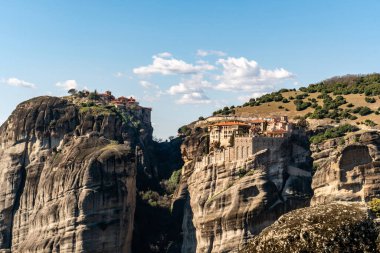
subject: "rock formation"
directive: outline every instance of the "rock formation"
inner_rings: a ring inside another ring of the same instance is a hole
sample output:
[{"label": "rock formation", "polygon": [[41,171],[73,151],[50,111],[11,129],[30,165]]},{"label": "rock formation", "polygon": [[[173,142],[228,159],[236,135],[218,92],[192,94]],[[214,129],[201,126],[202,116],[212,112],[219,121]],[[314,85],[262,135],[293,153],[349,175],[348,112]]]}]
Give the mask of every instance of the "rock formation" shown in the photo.
[{"label": "rock formation", "polygon": [[311,149],[313,153],[314,162],[316,170],[313,180],[312,187],[314,191],[314,195],[312,199],[312,205],[327,203],[334,201],[369,201],[372,197],[379,196],[380,190],[379,179],[380,181],[380,136],[378,131],[362,131],[346,137],[332,139],[317,145],[312,145]]},{"label": "rock formation", "polygon": [[236,252],[240,246],[245,244],[263,229],[274,222],[280,215],[290,210],[308,205],[311,195],[310,185],[311,181],[311,171],[306,170],[309,156],[308,149],[302,145],[302,134],[298,140],[292,139],[277,148],[263,150],[257,153],[250,159],[240,162],[223,162],[201,167],[194,167],[195,161],[199,160],[207,147],[207,134],[202,133],[200,129],[194,128],[192,134],[185,140],[182,150],[185,163],[181,185],[177,194],[178,198],[185,202],[183,225],[184,237],[183,241],[182,252]]},{"label": "rock formation", "polygon": [[324,205],[319,205],[312,207],[304,208],[293,211],[282,216],[272,225],[262,231],[259,236],[255,237],[249,245],[239,253],[267,253],[290,252],[298,253],[333,252],[378,252],[377,239],[378,233],[377,226],[372,219],[368,216],[365,204],[344,202],[342,203],[331,203]]},{"label": "rock formation", "polygon": [[379,234],[380,228],[378,220],[373,218],[374,214],[368,211],[366,203],[372,199],[380,196],[379,185],[380,175],[379,164],[379,156],[380,138],[379,131],[373,130],[367,130],[352,133],[344,137],[330,139],[319,144],[311,145],[312,156],[314,160],[315,173],[312,182],[312,186],[314,193],[311,203],[311,207],[304,208],[290,212],[282,216],[272,225],[265,229],[253,239],[249,246],[245,247],[241,252],[270,252],[379,252],[380,248]]},{"label": "rock formation", "polygon": [[149,123],[141,123],[138,128],[134,122],[127,122],[113,110],[94,113],[91,108],[85,110],[65,99],[50,97],[39,97],[20,104],[0,129],[0,190],[0,252],[125,252],[130,252],[135,205],[136,181],[136,167],[141,166],[144,154],[141,150],[137,157],[135,146],[144,146],[144,141],[150,139],[152,130]]}]

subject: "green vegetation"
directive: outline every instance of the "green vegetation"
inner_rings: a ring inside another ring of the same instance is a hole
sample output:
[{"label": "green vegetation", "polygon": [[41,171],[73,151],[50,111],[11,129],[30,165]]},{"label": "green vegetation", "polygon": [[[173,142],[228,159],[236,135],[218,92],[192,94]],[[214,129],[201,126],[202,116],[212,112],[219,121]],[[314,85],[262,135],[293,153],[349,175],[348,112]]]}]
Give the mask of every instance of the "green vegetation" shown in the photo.
[{"label": "green vegetation", "polygon": [[112,106],[104,105],[97,105],[92,102],[88,102],[90,103],[82,103],[79,111],[81,114],[88,113],[88,112],[94,115],[109,115],[113,114],[116,115],[116,108]]},{"label": "green vegetation", "polygon": [[191,128],[190,128],[186,125],[181,127],[178,129],[178,134],[188,136],[191,134]]},{"label": "green vegetation", "polygon": [[366,126],[373,127],[377,125],[374,121],[367,119],[363,122]]},{"label": "green vegetation", "polygon": [[296,109],[297,111],[301,111],[306,109],[311,106],[311,103],[309,102],[305,102],[301,99],[297,99],[295,100],[294,101],[295,106],[296,104]]},{"label": "green vegetation", "polygon": [[160,198],[160,196],[157,192],[150,190],[148,190],[148,191],[140,193],[141,194],[141,198],[145,201],[151,206],[154,207],[158,206],[158,202]]},{"label": "green vegetation", "polygon": [[365,106],[366,107],[360,107],[362,106],[358,107],[357,107],[352,110],[353,113],[356,113],[362,115],[360,116],[365,116],[371,114],[373,111],[369,108]]},{"label": "green vegetation", "polygon": [[358,130],[359,129],[355,126],[349,124],[345,124],[334,128],[330,128],[328,129],[323,133],[318,134],[310,138],[310,142],[314,144],[317,144],[329,139],[345,136],[344,135],[349,132],[354,132]]},{"label": "green vegetation", "polygon": [[173,172],[169,179],[164,182],[165,188],[168,193],[173,194],[177,187],[180,181],[182,172],[182,169],[180,169]]},{"label": "green vegetation", "polygon": [[234,114],[235,112],[234,108],[235,108],[234,106],[228,107],[227,106],[225,107],[224,108],[217,111],[213,112],[213,115],[219,115],[217,114],[226,115]]},{"label": "green vegetation", "polygon": [[100,98],[98,93],[96,89],[94,92],[90,92],[88,96],[89,99],[94,100],[98,100]]},{"label": "green vegetation", "polygon": [[332,93],[335,95],[360,94],[364,94],[368,96],[380,95],[380,74],[374,73],[375,74],[363,75],[350,75],[335,77],[323,81],[319,83],[309,85],[307,88],[301,88],[303,92],[316,93],[314,92],[328,93]]},{"label": "green vegetation", "polygon": [[379,219],[380,215],[380,199],[376,198],[371,199],[367,204],[370,211],[371,210]]},{"label": "green vegetation", "polygon": [[368,103],[375,103],[376,101],[376,99],[372,97],[365,97],[365,101]]}]

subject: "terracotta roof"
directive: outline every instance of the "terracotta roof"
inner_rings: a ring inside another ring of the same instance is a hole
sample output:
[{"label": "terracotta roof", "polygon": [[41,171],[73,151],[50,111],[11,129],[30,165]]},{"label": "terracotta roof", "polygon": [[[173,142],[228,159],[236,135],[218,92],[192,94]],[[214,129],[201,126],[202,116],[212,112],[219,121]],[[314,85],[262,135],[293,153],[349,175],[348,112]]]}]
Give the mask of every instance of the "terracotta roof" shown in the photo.
[{"label": "terracotta roof", "polygon": [[227,122],[221,122],[213,124],[213,126],[237,126],[235,125],[240,126],[249,126],[248,124],[241,122],[233,121],[229,121]]},{"label": "terracotta roof", "polygon": [[266,121],[262,119],[255,119],[250,121],[252,123],[262,123]]}]

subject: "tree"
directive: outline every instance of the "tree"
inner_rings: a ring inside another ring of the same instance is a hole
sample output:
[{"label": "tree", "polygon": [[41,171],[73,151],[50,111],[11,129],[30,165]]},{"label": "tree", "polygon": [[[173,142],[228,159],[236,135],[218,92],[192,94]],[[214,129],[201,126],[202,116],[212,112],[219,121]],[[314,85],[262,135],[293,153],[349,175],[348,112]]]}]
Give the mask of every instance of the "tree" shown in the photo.
[{"label": "tree", "polygon": [[69,89],[68,92],[70,95],[76,95],[77,94],[77,90],[73,88],[71,89]]},{"label": "tree", "polygon": [[97,90],[93,91],[95,92],[90,92],[88,98],[94,100],[100,99],[99,98],[99,96]]}]

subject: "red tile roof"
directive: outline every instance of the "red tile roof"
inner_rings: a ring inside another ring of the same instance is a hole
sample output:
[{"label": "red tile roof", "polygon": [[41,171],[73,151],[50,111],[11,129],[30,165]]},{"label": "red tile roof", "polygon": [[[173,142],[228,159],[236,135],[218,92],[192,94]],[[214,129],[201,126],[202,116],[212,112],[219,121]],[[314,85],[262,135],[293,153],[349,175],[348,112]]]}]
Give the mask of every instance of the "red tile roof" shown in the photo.
[{"label": "red tile roof", "polygon": [[266,121],[262,119],[255,119],[250,121],[252,123],[262,123]]},{"label": "red tile roof", "polygon": [[240,126],[248,126],[250,125],[242,122],[234,121],[229,121],[227,122],[221,122],[213,124],[213,126],[237,126],[235,125]]}]

